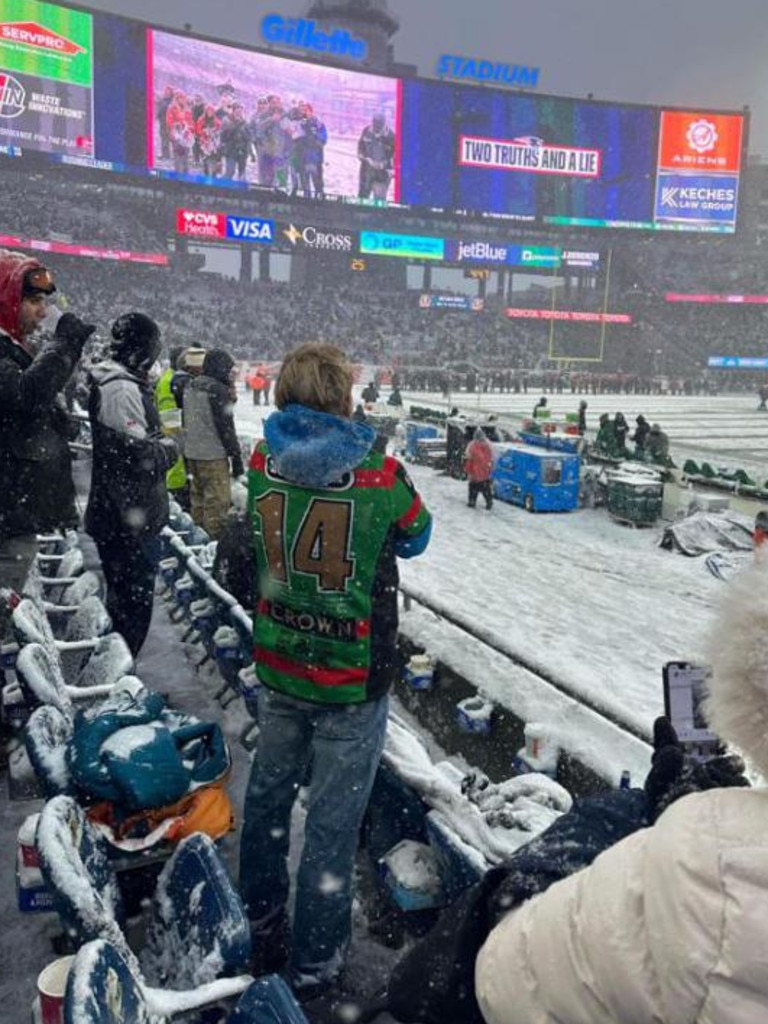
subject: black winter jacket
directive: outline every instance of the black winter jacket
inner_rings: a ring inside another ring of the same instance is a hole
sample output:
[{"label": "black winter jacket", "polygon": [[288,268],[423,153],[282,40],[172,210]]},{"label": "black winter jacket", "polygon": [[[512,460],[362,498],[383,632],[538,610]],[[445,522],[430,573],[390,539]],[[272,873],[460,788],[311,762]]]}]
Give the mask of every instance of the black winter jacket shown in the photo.
[{"label": "black winter jacket", "polygon": [[110,360],[93,367],[90,377],[89,415],[93,437],[93,469],[90,494],[85,519],[86,530],[97,540],[108,540],[118,537],[157,534],[168,521],[169,507],[165,473],[178,457],[178,450],[172,439],[163,437],[150,386],[119,363]]},{"label": "black winter jacket", "polygon": [[35,359],[5,333],[0,332],[0,540],[77,524],[68,440],[72,437],[73,423],[59,394],[72,373],[78,354],[61,341],[55,342]]}]

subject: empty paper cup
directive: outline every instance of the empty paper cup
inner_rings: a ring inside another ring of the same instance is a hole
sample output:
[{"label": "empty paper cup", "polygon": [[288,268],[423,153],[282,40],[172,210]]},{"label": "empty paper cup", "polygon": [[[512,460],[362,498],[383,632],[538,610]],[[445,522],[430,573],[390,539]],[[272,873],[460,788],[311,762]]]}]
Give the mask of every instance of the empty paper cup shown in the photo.
[{"label": "empty paper cup", "polygon": [[38,976],[37,985],[40,999],[41,1019],[41,1024],[63,1024],[63,1008],[67,979],[74,956],[67,956],[58,959],[47,965]]}]

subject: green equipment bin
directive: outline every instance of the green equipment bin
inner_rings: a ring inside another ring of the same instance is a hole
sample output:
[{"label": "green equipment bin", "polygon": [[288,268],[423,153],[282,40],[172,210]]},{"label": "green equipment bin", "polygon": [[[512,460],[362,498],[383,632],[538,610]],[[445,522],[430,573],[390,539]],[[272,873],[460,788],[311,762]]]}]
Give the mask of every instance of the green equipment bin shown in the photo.
[{"label": "green equipment bin", "polygon": [[663,503],[663,482],[626,475],[615,475],[608,481],[606,502],[609,513],[615,519],[637,526],[650,526],[656,523],[661,515]]}]

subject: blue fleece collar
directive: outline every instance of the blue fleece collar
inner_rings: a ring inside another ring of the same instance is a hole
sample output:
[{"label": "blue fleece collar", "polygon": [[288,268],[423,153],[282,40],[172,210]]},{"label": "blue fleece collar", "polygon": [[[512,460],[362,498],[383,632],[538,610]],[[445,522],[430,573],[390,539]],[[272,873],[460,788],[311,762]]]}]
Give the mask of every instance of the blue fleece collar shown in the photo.
[{"label": "blue fleece collar", "polygon": [[325,487],[340,480],[347,473],[354,469],[370,453],[377,432],[369,425],[319,412],[297,404],[290,404],[281,411],[273,413],[265,422],[265,438],[279,473],[289,481],[305,487]]}]

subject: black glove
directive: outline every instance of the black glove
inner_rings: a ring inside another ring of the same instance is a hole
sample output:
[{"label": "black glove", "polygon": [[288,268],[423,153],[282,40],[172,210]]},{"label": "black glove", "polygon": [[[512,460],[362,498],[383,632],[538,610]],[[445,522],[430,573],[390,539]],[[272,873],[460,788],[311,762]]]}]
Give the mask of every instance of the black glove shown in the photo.
[{"label": "black glove", "polygon": [[59,320],[56,327],[55,336],[56,340],[64,342],[76,355],[78,359],[86,342],[96,329],[96,325],[86,323],[81,320],[71,313],[64,313]]},{"label": "black glove", "polygon": [[666,717],[659,717],[654,724],[654,751],[651,770],[644,783],[650,821],[654,822],[672,802],[685,795],[714,788],[746,787],[750,785],[744,774],[745,768],[743,760],[735,755],[722,755],[705,762],[697,762],[685,754],[672,725]]},{"label": "black glove", "polygon": [[233,478],[238,478],[244,475],[245,471],[244,465],[242,457],[240,455],[231,457],[231,474]]}]

